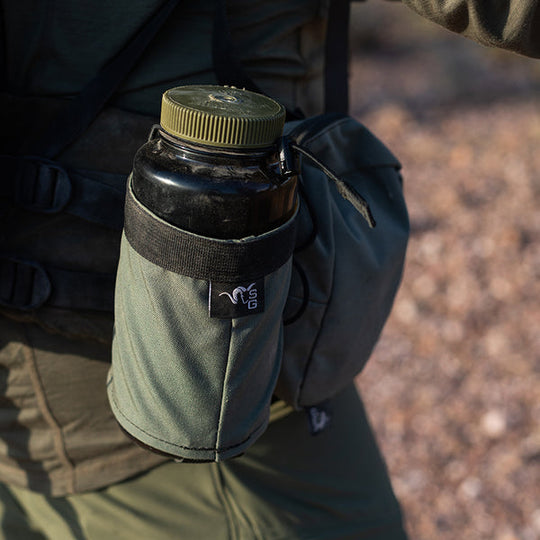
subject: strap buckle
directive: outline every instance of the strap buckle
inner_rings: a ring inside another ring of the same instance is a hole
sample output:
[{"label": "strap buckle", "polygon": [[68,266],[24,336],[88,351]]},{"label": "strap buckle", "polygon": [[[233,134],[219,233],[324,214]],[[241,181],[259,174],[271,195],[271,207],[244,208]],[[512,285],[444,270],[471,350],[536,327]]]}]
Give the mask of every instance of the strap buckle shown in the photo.
[{"label": "strap buckle", "polygon": [[27,311],[33,310],[42,306],[50,297],[52,290],[51,282],[47,273],[43,267],[38,263],[9,256],[0,256],[0,306]]},{"label": "strap buckle", "polygon": [[18,205],[23,208],[30,211],[48,214],[60,213],[70,201],[72,192],[72,185],[67,172],[57,163],[37,157],[26,156],[20,158],[16,179],[16,189],[15,198]]}]

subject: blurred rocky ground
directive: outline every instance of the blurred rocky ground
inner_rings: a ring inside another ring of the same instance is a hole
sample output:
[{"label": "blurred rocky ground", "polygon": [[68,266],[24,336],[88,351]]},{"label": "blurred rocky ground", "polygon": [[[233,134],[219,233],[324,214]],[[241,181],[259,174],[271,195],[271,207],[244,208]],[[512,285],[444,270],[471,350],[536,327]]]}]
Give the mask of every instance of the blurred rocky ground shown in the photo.
[{"label": "blurred rocky ground", "polygon": [[379,136],[402,161],[412,228],[406,271],[391,318],[368,366],[357,379],[389,467],[395,490],[401,502],[411,540],[540,540],[540,61],[487,49],[428,23],[400,4],[372,0],[354,5],[352,28],[351,102],[353,114]]}]

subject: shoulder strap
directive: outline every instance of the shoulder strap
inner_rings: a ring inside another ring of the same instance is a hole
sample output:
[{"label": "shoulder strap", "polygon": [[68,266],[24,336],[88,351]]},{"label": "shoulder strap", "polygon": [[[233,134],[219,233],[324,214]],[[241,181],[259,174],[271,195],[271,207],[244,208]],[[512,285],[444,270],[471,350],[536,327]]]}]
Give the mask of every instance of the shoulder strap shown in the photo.
[{"label": "shoulder strap", "polygon": [[5,20],[3,8],[3,5],[0,4],[0,91],[4,91],[7,86],[6,82],[7,78],[6,67],[7,67],[6,60],[6,56],[5,52],[6,46],[5,42],[6,38]]},{"label": "shoulder strap", "polygon": [[325,72],[324,76],[325,98],[325,113],[348,113],[349,107],[348,74],[349,52],[349,34],[350,0],[331,0],[329,8],[325,49]]},{"label": "shoulder strap", "polygon": [[92,122],[136,64],[180,0],[166,0],[116,56],[111,59],[48,127],[26,143],[23,153],[41,156],[51,159],[57,157],[61,152],[81,135]]},{"label": "shoulder strap", "polygon": [[350,6],[351,2],[362,2],[366,0],[331,0],[330,3],[325,52],[325,112],[348,114],[349,110],[349,90],[348,86],[349,48]]},{"label": "shoulder strap", "polygon": [[[228,19],[226,5],[226,0],[216,0],[215,14],[214,18],[212,42],[213,70],[218,83],[222,85],[229,85],[259,93],[265,94],[247,73],[239,60],[234,53],[233,46]],[[298,110],[293,111],[286,109],[287,120],[298,120],[305,116]]]},{"label": "shoulder strap", "polygon": [[216,0],[212,40],[213,69],[216,77],[219,84],[236,86],[238,88],[244,88],[251,91],[259,93],[263,93],[247,73],[234,53],[225,0]]}]

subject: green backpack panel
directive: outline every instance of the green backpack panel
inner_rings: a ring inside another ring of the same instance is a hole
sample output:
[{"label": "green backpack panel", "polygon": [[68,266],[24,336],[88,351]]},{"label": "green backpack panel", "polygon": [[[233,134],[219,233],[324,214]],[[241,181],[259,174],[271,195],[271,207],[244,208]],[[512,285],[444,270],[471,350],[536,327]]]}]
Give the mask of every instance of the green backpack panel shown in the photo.
[{"label": "green backpack panel", "polygon": [[305,158],[302,163],[299,232],[293,266],[293,273],[285,314],[284,349],[281,371],[275,394],[297,408],[316,405],[333,396],[353,379],[365,365],[379,337],[392,306],[401,278],[409,232],[408,214],[403,196],[399,162],[386,147],[364,126],[348,116],[324,115],[289,127],[292,136],[329,168],[355,192],[361,195],[369,204],[376,226],[372,229],[351,202],[339,193],[336,185],[317,167]]}]

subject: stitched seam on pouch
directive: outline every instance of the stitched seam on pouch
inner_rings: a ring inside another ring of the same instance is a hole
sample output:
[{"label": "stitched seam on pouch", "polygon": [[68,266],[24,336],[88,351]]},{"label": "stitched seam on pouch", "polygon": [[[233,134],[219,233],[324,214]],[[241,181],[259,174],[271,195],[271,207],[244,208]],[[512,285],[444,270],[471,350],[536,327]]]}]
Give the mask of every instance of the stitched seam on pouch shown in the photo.
[{"label": "stitched seam on pouch", "polygon": [[132,421],[121,411],[115,398],[114,397],[114,392],[111,392],[111,397],[116,409],[115,414],[119,415],[128,423],[143,433],[156,440],[157,441],[163,442],[172,446],[188,450],[213,451],[217,453],[233,449],[244,444],[259,430],[264,426],[264,422],[255,428],[245,439],[240,442],[230,446],[219,449],[212,447],[193,447],[177,444],[158,437],[142,428]]},{"label": "stitched seam on pouch", "polygon": [[229,331],[228,346],[226,356],[227,361],[226,362],[225,372],[223,376],[223,379],[221,387],[221,395],[219,416],[215,442],[216,454],[217,456],[217,450],[221,433],[224,416],[224,406],[225,386],[229,370],[230,362],[231,345],[232,341],[233,329],[233,324],[232,319],[229,322]]}]

